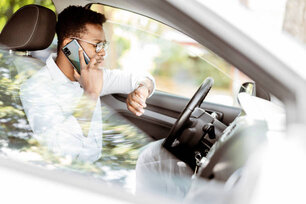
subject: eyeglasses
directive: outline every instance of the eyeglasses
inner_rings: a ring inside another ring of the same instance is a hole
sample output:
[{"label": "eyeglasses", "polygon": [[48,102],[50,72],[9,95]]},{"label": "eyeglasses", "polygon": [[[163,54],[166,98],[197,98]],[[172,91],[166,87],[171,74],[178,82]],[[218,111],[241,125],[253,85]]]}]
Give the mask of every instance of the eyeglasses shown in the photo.
[{"label": "eyeglasses", "polygon": [[99,43],[95,43],[82,39],[75,37],[71,37],[71,39],[75,39],[78,40],[94,45],[96,49],[95,51],[98,53],[99,52],[103,49],[106,51],[107,50],[109,46],[109,42],[108,41],[104,41]]}]

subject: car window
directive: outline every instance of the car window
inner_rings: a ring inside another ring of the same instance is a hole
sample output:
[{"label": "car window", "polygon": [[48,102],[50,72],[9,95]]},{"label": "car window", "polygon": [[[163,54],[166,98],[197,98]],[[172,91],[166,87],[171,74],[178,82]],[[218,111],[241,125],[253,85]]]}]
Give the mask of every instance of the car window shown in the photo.
[{"label": "car window", "polygon": [[60,156],[53,153],[45,146],[40,144],[33,136],[33,133],[26,117],[22,103],[20,99],[20,88],[24,82],[44,66],[41,61],[23,56],[13,55],[6,51],[0,50],[0,156],[31,163],[47,169],[60,169],[85,174],[114,184],[118,184],[124,188],[129,192],[133,192],[135,189],[133,179],[135,175],[135,167],[140,149],[151,141],[146,135],[120,117],[115,116],[111,118],[108,117],[111,110],[102,106],[103,130],[103,143],[102,153],[103,157],[94,163],[83,162],[73,160],[69,157]]},{"label": "car window", "polygon": [[236,96],[242,82],[251,81],[247,76],[218,56],[189,37],[168,26],[143,16],[123,10],[97,4],[93,4],[90,8],[106,15],[107,21],[104,26],[108,40],[111,42],[108,57],[108,67],[113,69],[117,68],[131,70],[136,72],[145,71],[150,72],[156,80],[157,90],[173,94],[190,98],[195,92],[206,77],[212,77],[215,82],[211,91],[205,100],[226,105],[237,105]]},{"label": "car window", "polygon": [[[207,99],[220,104],[237,105],[236,94],[242,82],[251,80],[237,69],[204,47],[187,36],[165,25],[148,18],[126,11],[100,5],[92,5],[92,9],[106,14],[108,21],[104,26],[107,39],[111,42],[107,60],[108,67],[112,69],[126,69],[136,72],[148,71],[155,77],[158,90],[169,93],[190,98],[204,79],[209,76],[214,78],[215,84]],[[76,172],[106,181],[118,184],[130,192],[135,192],[135,168],[137,159],[143,148],[152,141],[148,136],[119,116],[108,117],[113,114],[111,110],[103,106],[102,108],[103,128],[102,157],[94,163],[74,161],[69,157],[62,157],[54,154],[34,138],[19,97],[21,84],[45,65],[39,61],[21,56],[17,53],[13,54],[7,51],[0,51],[0,152],[3,156],[28,162],[49,169],[58,169]],[[56,39],[51,47],[55,48]]]},{"label": "car window", "polygon": [[[135,184],[133,180],[135,176],[135,167],[138,155],[142,147],[152,141],[145,134],[127,122],[123,118],[116,116],[109,118],[110,111],[107,107],[102,107],[103,129],[103,143],[102,153],[103,157],[94,163],[82,162],[75,161],[68,157],[64,157],[56,155],[45,146],[40,144],[34,137],[23,107],[20,97],[20,88],[23,83],[32,76],[45,65],[45,61],[50,54],[56,52],[57,41],[56,36],[47,50],[31,52],[32,57],[24,56],[24,52],[11,52],[0,49],[0,156],[31,163],[50,170],[57,169],[79,173],[121,186],[129,192],[135,192]],[[20,2],[10,1],[0,1],[2,15],[0,15],[0,28],[2,29],[9,18],[13,13],[24,5],[32,3],[41,5],[49,8],[55,12],[55,8],[51,0],[43,1],[37,0]]]}]

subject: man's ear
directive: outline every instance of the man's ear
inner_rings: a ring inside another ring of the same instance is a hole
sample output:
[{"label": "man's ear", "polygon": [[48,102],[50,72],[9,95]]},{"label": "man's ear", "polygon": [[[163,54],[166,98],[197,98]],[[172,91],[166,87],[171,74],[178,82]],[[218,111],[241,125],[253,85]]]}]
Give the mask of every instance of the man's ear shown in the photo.
[{"label": "man's ear", "polygon": [[65,38],[62,43],[61,47],[63,47],[68,44],[68,43],[72,41],[70,38]]},{"label": "man's ear", "polygon": [[70,38],[65,38],[62,42],[59,48],[58,49],[59,53],[57,54],[60,54],[63,47],[68,44],[68,43],[72,41]]}]

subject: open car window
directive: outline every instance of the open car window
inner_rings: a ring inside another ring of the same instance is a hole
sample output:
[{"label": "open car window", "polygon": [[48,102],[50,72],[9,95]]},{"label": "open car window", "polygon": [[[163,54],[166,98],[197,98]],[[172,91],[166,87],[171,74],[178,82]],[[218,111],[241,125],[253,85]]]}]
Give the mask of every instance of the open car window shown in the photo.
[{"label": "open car window", "polygon": [[[108,20],[104,26],[106,37],[110,44],[109,52],[107,58],[107,67],[111,69],[121,69],[136,72],[149,72],[155,77],[157,90],[168,94],[191,98],[197,89],[206,77],[212,77],[215,82],[211,91],[205,100],[219,104],[231,106],[239,106],[236,96],[242,83],[252,80],[221,58],[187,36],[163,24],[148,18],[123,10],[96,4],[92,4],[91,9],[105,14]],[[0,51],[0,58],[0,144],[0,155],[7,157],[31,163],[47,169],[59,169],[65,171],[71,171],[86,175],[93,178],[120,185],[129,192],[135,192],[135,170],[138,157],[146,146],[153,139],[119,116],[109,117],[111,110],[104,106],[102,107],[103,129],[103,140],[102,157],[94,163],[76,161],[68,157],[63,157],[55,155],[33,138],[33,133],[29,125],[19,97],[21,84],[41,68],[44,64],[35,60],[30,60],[26,57],[17,56],[6,51]],[[189,180],[184,187],[186,179],[183,175],[173,180],[187,189]],[[162,189],[156,189],[159,193]]]},{"label": "open car window", "polygon": [[133,180],[135,176],[135,167],[139,150],[151,141],[147,136],[136,128],[120,118],[116,117],[108,120],[108,115],[109,111],[106,107],[102,107],[103,119],[103,146],[102,153],[103,157],[94,163],[84,162],[74,160],[69,157],[59,156],[50,151],[45,145],[41,145],[34,137],[23,108],[20,98],[20,87],[23,83],[44,66],[41,61],[22,56],[13,55],[6,51],[0,50],[0,114],[0,156],[33,164],[50,170],[55,169],[74,172],[87,175],[103,181],[109,182],[120,185],[129,192],[133,192],[135,187]]},{"label": "open car window", "polygon": [[156,81],[157,90],[173,94],[190,98],[194,93],[206,77],[212,77],[214,80],[214,85],[209,95],[207,96],[206,101],[233,106],[238,106],[236,99],[238,91],[242,83],[248,81],[253,81],[237,69],[215,54],[189,37],[166,25],[140,15],[127,11],[97,4],[92,4],[91,9],[104,14],[108,21],[103,25],[108,39],[111,42],[108,57],[108,67],[112,69],[122,69],[131,70],[137,72],[148,71],[153,75]]}]

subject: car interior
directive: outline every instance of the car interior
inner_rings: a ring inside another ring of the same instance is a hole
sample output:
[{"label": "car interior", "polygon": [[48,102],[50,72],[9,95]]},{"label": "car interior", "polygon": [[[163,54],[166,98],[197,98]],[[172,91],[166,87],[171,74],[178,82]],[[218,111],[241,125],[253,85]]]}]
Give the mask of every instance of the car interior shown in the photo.
[{"label": "car interior", "polygon": [[[203,178],[210,180],[215,180],[226,183],[236,173],[243,168],[249,157],[260,145],[266,141],[266,135],[267,127],[264,122],[258,122],[250,125],[244,116],[245,114],[241,107],[234,106],[230,106],[204,101],[214,83],[212,78],[203,78],[203,82],[197,91],[191,98],[180,96],[157,90],[152,97],[147,100],[147,107],[143,116],[139,117],[127,110],[125,101],[128,95],[122,94],[114,94],[101,97],[101,102],[111,109],[109,117],[116,117],[119,115],[132,124],[147,135],[153,140],[165,139],[163,145],[178,158],[186,163],[194,170],[199,167],[197,176]],[[38,53],[42,50],[48,50],[54,38],[55,33],[56,15],[53,11],[44,7],[37,5],[28,5],[21,8],[10,18],[1,32],[0,37],[0,43],[3,55],[10,59],[13,55],[15,59],[8,62],[13,69],[9,70],[12,79],[17,74],[23,75],[25,80],[31,76],[45,64],[43,60]],[[251,93],[266,100],[270,100],[270,95],[263,89],[256,85],[256,90]],[[20,106],[22,106],[18,98],[14,98]],[[248,89],[242,86],[241,92]],[[202,161],[201,165],[197,164],[200,159]],[[24,63],[21,70],[20,63]],[[87,7],[91,7],[90,3]]]},{"label": "car interior", "polygon": [[[16,56],[28,61],[32,62],[34,65],[37,64],[37,67],[40,67],[45,63],[39,59],[35,58],[28,53],[31,51],[47,49],[53,40],[55,34],[55,30],[56,18],[55,13],[49,9],[38,5],[27,5],[17,11],[9,20],[1,32],[0,39],[1,49],[9,50],[16,53]],[[30,66],[22,70],[17,70],[19,72],[23,72],[34,68]],[[20,67],[16,64],[16,69]],[[13,61],[12,63],[16,63],[18,62]]]}]

